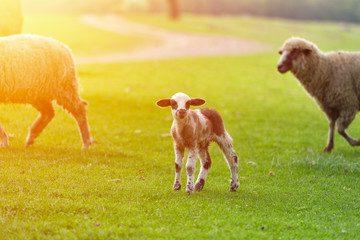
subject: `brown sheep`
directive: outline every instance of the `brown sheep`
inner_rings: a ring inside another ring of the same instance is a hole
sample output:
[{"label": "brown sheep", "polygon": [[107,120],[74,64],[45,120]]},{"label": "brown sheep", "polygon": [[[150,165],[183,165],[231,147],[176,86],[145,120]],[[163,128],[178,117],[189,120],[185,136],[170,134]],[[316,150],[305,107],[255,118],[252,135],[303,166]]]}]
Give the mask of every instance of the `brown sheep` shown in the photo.
[{"label": "brown sheep", "polygon": [[345,131],[354,119],[356,114],[360,108],[360,52],[345,52],[343,51],[324,53],[318,49],[316,45],[302,38],[293,37],[286,41],[278,53],[282,54],[277,66],[279,73],[284,73],[290,70],[304,88],[315,100],[327,117],[329,122],[329,131],[327,144],[323,151],[330,152],[334,146],[334,132],[335,124],[340,135],[352,146],[360,146],[360,141],[354,139]]}]

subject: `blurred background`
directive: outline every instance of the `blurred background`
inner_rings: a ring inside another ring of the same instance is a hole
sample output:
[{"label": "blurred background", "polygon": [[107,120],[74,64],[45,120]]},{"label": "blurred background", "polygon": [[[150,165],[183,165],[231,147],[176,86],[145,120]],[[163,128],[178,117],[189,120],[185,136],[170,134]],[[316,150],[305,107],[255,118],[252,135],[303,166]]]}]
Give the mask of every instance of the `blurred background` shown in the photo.
[{"label": "blurred background", "polygon": [[[28,128],[39,113],[30,105],[0,104],[0,123],[11,136],[9,149],[0,150],[0,201],[1,239],[151,239],[188,239],[195,235],[202,239],[214,238],[261,239],[296,239],[300,238],[323,239],[357,239],[359,232],[359,189],[360,179],[359,148],[352,148],[337,135],[335,152],[330,155],[320,153],[325,144],[328,128],[327,119],[290,73],[280,75],[277,70],[278,50],[285,40],[292,36],[300,36],[314,42],[324,51],[342,50],[360,51],[360,0],[0,0],[0,35],[9,35],[22,32],[52,37],[68,45],[76,57],[81,88],[81,97],[90,103],[87,109],[89,122],[96,145],[88,152],[80,151],[80,143],[75,121],[58,106],[54,118],[32,148],[23,148]],[[173,171],[173,148],[169,133],[172,120],[170,111],[154,106],[157,99],[169,97],[180,91],[192,96],[206,99],[208,107],[216,108],[221,114],[241,160],[241,188],[236,195],[224,193],[228,186],[229,171],[218,147],[211,148],[213,167],[209,174],[208,190],[193,196],[172,193]],[[142,49],[158,55],[162,46],[166,47],[164,53],[180,52],[187,43],[190,57],[184,56],[169,60],[159,59],[128,61],[123,57],[138,54]],[[256,50],[245,54],[219,54],[215,57],[194,56],[194,52],[205,46],[204,50],[213,50],[215,45],[228,50],[228,39],[240,42],[237,49]],[[360,137],[360,117],[349,128],[351,135]],[[0,56],[0,60],[8,62],[7,56]],[[195,37],[203,41],[193,41]]]},{"label": "blurred background", "polygon": [[[57,12],[78,13],[82,12],[95,13],[107,13],[112,12],[116,13],[133,12],[140,12],[163,13],[173,11],[181,13],[214,14],[214,15],[229,14],[245,14],[270,17],[281,17],[299,19],[324,20],[345,21],[357,22],[360,21],[360,1],[356,0],[255,0],[161,0],[54,0],[50,1],[46,0],[22,0],[24,11],[35,12]],[[177,13],[171,13],[176,17]],[[15,2],[20,0],[10,0]]]},{"label": "blurred background", "polygon": [[[358,43],[360,39],[360,29],[357,23],[360,22],[360,1],[354,0],[248,0],[98,0],[0,0],[0,33],[1,37],[18,33],[31,33],[53,37],[69,45],[73,50],[76,56],[90,56],[117,53],[128,51],[162,43],[173,44],[168,51],[178,50],[173,41],[179,41],[180,46],[186,44],[179,36],[165,40],[163,33],[156,32],[154,28],[149,32],[144,25],[141,29],[134,30],[140,25],[130,25],[134,22],[162,28],[171,31],[175,30],[184,33],[216,35],[239,38],[258,42],[272,46],[271,51],[275,52],[284,40],[292,36],[301,36],[320,45],[324,51],[340,49],[346,50],[358,50]],[[247,43],[243,48],[250,48]],[[227,45],[221,42],[217,45]],[[192,46],[193,50],[199,48]],[[153,48],[153,52],[159,51]],[[187,44],[192,44],[189,40]]]}]

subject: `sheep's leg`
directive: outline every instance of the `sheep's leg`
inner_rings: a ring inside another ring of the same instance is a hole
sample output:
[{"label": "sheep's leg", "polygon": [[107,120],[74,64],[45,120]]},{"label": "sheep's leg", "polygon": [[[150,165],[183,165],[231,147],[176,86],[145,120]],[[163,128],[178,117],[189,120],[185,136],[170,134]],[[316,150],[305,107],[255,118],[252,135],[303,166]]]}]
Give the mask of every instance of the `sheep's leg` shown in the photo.
[{"label": "sheep's leg", "polygon": [[183,146],[176,145],[174,146],[175,152],[175,179],[174,183],[173,190],[180,190],[181,188],[181,172],[184,155],[185,149]]},{"label": "sheep's leg", "polygon": [[6,133],[3,129],[1,125],[0,126],[0,135],[1,143],[1,147],[8,147],[9,145],[8,135]]},{"label": "sheep's leg", "polygon": [[86,101],[84,101],[79,98],[75,101],[70,102],[62,102],[61,104],[64,108],[70,112],[77,122],[80,133],[83,143],[83,148],[84,148],[88,149],[92,143],[92,138],[91,138],[89,126],[87,121],[86,112],[85,106],[87,105]]},{"label": "sheep's leg", "polygon": [[354,119],[355,117],[355,112],[354,114],[346,112],[345,112],[341,114],[336,123],[339,134],[352,146],[356,146],[360,145],[360,141],[353,138],[345,131]]},{"label": "sheep's leg", "polygon": [[330,120],[329,126],[329,130],[327,144],[323,151],[326,152],[331,152],[332,148],[333,150],[334,142],[334,132],[335,124],[335,120]]},{"label": "sheep's leg", "polygon": [[186,192],[188,193],[192,193],[194,190],[194,176],[196,165],[197,153],[197,149],[195,148],[190,148],[189,151],[186,167],[187,173],[187,181]]},{"label": "sheep's leg", "polygon": [[206,179],[206,177],[210,169],[211,165],[211,160],[210,155],[208,151],[208,146],[204,147],[199,150],[199,157],[201,161],[201,167],[199,175],[197,180],[195,184],[195,191],[200,191],[203,189]]},{"label": "sheep's leg", "polygon": [[222,151],[230,169],[231,175],[231,183],[229,191],[231,192],[235,192],[240,185],[239,183],[238,176],[238,158],[234,149],[233,148],[232,140],[230,136],[226,133],[225,132],[225,136],[217,141]]},{"label": "sheep's leg", "polygon": [[51,102],[46,102],[42,101],[40,102],[32,103],[32,106],[36,108],[40,113],[36,120],[34,122],[29,128],[29,132],[26,140],[25,147],[29,146],[34,143],[34,141],[40,134],[52,119],[55,115],[53,106]]}]

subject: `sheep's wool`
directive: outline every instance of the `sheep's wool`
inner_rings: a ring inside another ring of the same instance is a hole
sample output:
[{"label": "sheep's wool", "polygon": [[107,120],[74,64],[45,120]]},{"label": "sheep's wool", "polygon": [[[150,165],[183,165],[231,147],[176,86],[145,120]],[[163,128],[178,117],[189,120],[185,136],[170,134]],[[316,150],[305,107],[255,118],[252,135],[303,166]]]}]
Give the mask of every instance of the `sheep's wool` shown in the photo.
[{"label": "sheep's wool", "polygon": [[78,93],[78,82],[76,78],[76,70],[73,56],[69,48],[64,44],[51,38],[31,35],[14,35],[0,38],[0,102],[28,103],[34,100],[40,99],[49,101],[57,100],[60,105],[64,98],[71,98],[74,92]]}]

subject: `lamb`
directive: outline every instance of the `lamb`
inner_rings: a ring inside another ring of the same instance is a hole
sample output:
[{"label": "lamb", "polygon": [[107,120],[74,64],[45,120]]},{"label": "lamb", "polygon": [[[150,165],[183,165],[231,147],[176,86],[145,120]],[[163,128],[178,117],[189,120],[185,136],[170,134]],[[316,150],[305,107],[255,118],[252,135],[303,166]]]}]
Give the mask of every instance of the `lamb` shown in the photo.
[{"label": "lamb", "polygon": [[[54,110],[52,102],[54,100],[74,117],[78,125],[82,139],[84,148],[89,148],[92,142],[89,128],[86,116],[86,108],[87,102],[81,99],[79,95],[78,83],[74,58],[70,49],[66,45],[51,38],[33,35],[15,35],[7,37],[0,37],[0,103],[29,103],[41,113],[31,126],[26,141],[26,146],[33,145],[34,141],[48,124],[54,116]],[[0,124],[0,137],[3,147],[7,147],[9,144],[7,135]]]},{"label": "lamb", "polygon": [[329,123],[329,130],[327,144],[324,149],[325,152],[330,152],[334,146],[334,132],[335,124],[339,134],[352,146],[360,146],[360,140],[355,140],[345,131],[354,119],[356,114],[360,107],[360,52],[345,52],[343,51],[324,53],[318,49],[316,45],[302,38],[294,37],[286,41],[279,52],[281,55],[277,68],[280,73],[284,73],[290,70],[309,94],[313,97],[328,119]]},{"label": "lamb", "polygon": [[[206,108],[191,110],[189,106],[199,106],[204,104],[205,100],[198,98],[191,98],[187,95],[183,93],[177,93],[170,98],[158,100],[156,104],[161,107],[171,106],[173,118],[173,123],[171,129],[171,134],[173,138],[175,154],[175,180],[173,190],[181,190],[181,174],[182,164],[184,156],[185,148],[189,149],[188,159],[186,164],[187,176],[187,181],[186,192],[191,193],[202,190],[204,186],[207,175],[211,166],[211,160],[208,149],[211,141],[215,141],[219,146],[223,153],[230,169],[231,175],[231,180],[230,191],[235,192],[239,186],[238,175],[238,158],[233,148],[232,139],[225,129],[223,121],[219,113],[215,110],[210,108]],[[201,169],[194,187],[194,176],[197,156],[198,154],[201,162]]]}]

